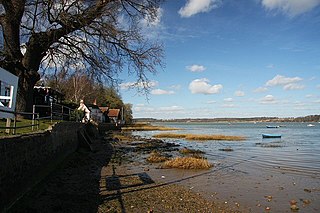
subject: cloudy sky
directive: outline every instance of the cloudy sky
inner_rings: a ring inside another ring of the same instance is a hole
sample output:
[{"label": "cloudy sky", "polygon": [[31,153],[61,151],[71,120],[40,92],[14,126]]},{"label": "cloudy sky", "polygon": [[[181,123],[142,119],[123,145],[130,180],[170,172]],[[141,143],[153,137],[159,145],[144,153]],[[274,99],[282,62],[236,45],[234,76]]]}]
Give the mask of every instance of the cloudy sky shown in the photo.
[{"label": "cloudy sky", "polygon": [[125,102],[133,104],[133,114],[135,118],[147,117],[167,119],[172,118],[200,118],[265,116],[294,117],[320,113],[320,0],[182,0],[176,1],[168,0],[159,11],[159,17],[148,30],[148,37],[161,41],[164,45],[166,67],[157,74],[149,76],[151,92],[148,97],[137,94],[136,90],[128,90],[127,86],[132,84],[133,80],[125,76],[120,92]]}]

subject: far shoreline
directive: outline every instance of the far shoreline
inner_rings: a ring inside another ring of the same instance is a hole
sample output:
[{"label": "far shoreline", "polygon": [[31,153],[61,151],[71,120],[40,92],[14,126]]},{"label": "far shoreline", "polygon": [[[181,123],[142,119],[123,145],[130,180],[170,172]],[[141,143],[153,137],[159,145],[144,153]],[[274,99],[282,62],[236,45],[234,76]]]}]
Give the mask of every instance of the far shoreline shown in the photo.
[{"label": "far shoreline", "polygon": [[265,116],[259,117],[247,117],[243,118],[239,117],[229,118],[177,118],[167,119],[145,118],[137,118],[133,119],[134,123],[140,122],[157,123],[162,123],[160,122],[168,123],[172,122],[193,123],[197,122],[202,123],[212,122],[221,123],[261,123],[280,122],[278,123],[287,122],[296,122],[300,123],[302,122],[306,123],[309,122],[311,123],[320,122],[320,115],[307,115],[309,116],[295,117],[263,117]]}]

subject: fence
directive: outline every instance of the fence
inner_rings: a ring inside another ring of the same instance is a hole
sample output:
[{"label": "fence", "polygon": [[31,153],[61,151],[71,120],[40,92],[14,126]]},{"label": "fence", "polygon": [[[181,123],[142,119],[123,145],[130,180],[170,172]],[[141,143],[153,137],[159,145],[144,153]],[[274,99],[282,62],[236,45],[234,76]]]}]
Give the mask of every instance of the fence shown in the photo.
[{"label": "fence", "polygon": [[[36,130],[39,130],[40,122],[40,120],[50,120],[51,124],[54,120],[64,120],[73,121],[71,120],[77,121],[79,120],[78,116],[74,113],[74,109],[71,108],[63,105],[52,103],[49,105],[33,105],[33,111],[32,113],[24,112],[14,112],[1,109],[0,110],[2,112],[13,114],[14,114],[14,119],[13,126],[11,126],[11,119],[7,119],[7,122],[5,127],[0,126],[0,129],[5,129],[6,134],[10,134],[10,130],[12,130],[12,134],[16,134],[16,130],[18,129],[31,127],[31,131],[35,131],[34,127],[36,127]],[[19,115],[31,118],[31,124],[19,126],[17,126],[17,116]]]},{"label": "fence", "polygon": [[[47,119],[49,120],[49,118],[51,122],[54,120],[70,120],[68,121],[74,120],[78,121],[78,117],[71,113],[75,112],[73,111],[75,110],[71,108],[60,104],[50,103],[50,105],[33,105],[33,114],[39,113],[40,116],[39,117],[40,120]],[[33,116],[33,120],[35,119]]]},{"label": "fence", "polygon": [[[19,112],[14,111],[14,112],[6,110],[0,109],[1,112],[9,113],[14,115],[13,124],[13,126],[11,126],[11,119],[9,118],[7,118],[6,126],[4,127],[0,126],[0,129],[5,129],[6,134],[10,134],[10,130],[12,130],[12,134],[16,134],[16,130],[19,129],[31,127],[33,132],[34,128],[34,126],[37,126],[37,129],[39,129],[40,122],[39,121],[39,114],[37,113]],[[17,115],[28,116],[33,116],[32,123],[28,125],[17,126]]]}]

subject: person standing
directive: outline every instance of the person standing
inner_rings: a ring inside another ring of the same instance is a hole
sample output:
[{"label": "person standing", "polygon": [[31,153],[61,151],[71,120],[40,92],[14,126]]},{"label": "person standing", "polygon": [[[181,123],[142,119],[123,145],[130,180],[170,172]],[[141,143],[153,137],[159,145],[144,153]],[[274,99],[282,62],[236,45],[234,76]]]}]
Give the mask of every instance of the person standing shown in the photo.
[{"label": "person standing", "polygon": [[90,121],[90,111],[84,103],[84,102],[81,98],[80,103],[80,107],[79,105],[78,110],[80,110],[84,112],[84,116],[82,120],[83,123],[85,123],[89,121]]}]

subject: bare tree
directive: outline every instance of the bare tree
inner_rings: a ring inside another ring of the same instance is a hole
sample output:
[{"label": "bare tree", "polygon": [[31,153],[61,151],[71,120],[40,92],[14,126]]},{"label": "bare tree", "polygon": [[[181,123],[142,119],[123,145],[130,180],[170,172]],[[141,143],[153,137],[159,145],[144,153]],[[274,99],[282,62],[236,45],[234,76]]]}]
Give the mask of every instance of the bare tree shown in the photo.
[{"label": "bare tree", "polygon": [[148,40],[142,36],[141,20],[146,19],[151,21],[157,19],[158,9],[163,0],[0,0],[0,20],[2,35],[0,42],[0,66],[8,70],[19,77],[18,100],[17,106],[19,110],[25,110],[30,111],[32,103],[32,91],[35,84],[40,78],[41,72],[54,72],[62,68],[74,72],[78,66],[88,71],[96,77],[109,79],[111,83],[118,78],[118,73],[126,66],[130,75],[135,75],[138,81],[148,81],[147,72],[155,73],[158,66],[162,67],[162,60],[163,54],[162,47],[159,43]]}]

